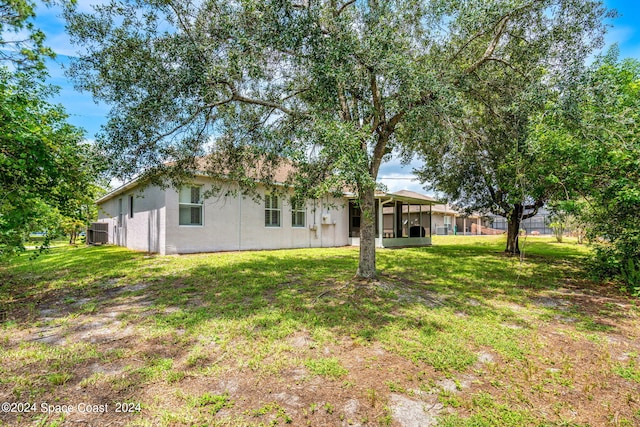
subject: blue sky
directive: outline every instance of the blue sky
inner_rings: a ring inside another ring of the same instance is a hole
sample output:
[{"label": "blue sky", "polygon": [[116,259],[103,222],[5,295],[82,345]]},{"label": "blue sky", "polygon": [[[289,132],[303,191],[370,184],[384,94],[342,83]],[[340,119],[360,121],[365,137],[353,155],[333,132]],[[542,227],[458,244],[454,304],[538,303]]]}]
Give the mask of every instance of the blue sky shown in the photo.
[{"label": "blue sky", "polygon": [[[54,101],[63,105],[69,115],[69,122],[86,130],[86,137],[90,140],[95,139],[95,135],[106,121],[106,116],[109,110],[108,106],[93,101],[90,94],[78,92],[73,88],[73,84],[64,75],[65,68],[76,51],[76,47],[72,46],[64,28],[64,21],[61,16],[60,9],[48,7],[38,7],[36,25],[47,34],[47,43],[58,55],[56,59],[48,62],[48,66],[50,77],[49,81],[61,88],[59,94]],[[607,47],[615,43],[619,45],[622,58],[629,57],[640,59],[640,6],[633,0],[605,0],[606,6],[617,10],[620,16],[616,19],[609,22],[611,26],[606,37]],[[380,171],[380,180],[392,191],[407,189],[424,192],[420,184],[412,179],[411,166],[403,166],[395,159],[383,165]],[[93,4],[102,2],[99,0],[78,0],[78,8],[84,11],[90,11]]]}]

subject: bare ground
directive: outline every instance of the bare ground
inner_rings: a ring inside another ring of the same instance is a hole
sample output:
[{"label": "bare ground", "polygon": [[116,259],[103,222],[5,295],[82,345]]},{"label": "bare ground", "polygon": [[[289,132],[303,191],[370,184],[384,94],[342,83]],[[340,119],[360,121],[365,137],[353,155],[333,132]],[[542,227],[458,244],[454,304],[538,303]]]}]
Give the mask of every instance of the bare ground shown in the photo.
[{"label": "bare ground", "polygon": [[[158,335],[148,335],[141,323],[160,310],[171,312],[171,307],[157,308],[153,289],[143,284],[131,285],[111,282],[97,295],[74,294],[72,303],[64,292],[52,293],[29,309],[16,304],[7,317],[27,326],[1,336],[3,353],[36,343],[52,348],[90,343],[101,356],[87,358],[68,370],[68,377],[59,383],[44,380],[49,368],[33,360],[16,360],[1,367],[0,402],[25,402],[38,404],[36,411],[24,413],[0,413],[1,425],[40,425],[97,426],[152,425],[268,425],[279,424],[325,426],[391,425],[408,427],[437,425],[438,417],[455,414],[463,418],[474,415],[484,405],[498,415],[502,409],[523,410],[552,425],[588,425],[595,426],[640,425],[640,383],[612,373],[612,367],[640,366],[640,332],[636,302],[605,286],[583,290],[577,282],[552,291],[532,292],[527,305],[510,304],[513,311],[523,316],[504,323],[518,329],[524,321],[532,332],[529,337],[536,351],[523,360],[506,362],[490,348],[477,348],[477,363],[462,372],[438,372],[425,362],[408,359],[374,341],[369,343],[346,336],[329,344],[318,345],[306,331],[300,330],[282,340],[287,351],[261,360],[261,366],[254,366],[231,348],[252,345],[241,337],[222,346],[203,337],[184,338],[180,328]],[[312,374],[302,361],[315,356],[337,358],[348,373],[340,378]],[[150,359],[171,359],[171,369],[149,379],[142,370]],[[435,293],[405,293],[398,298],[436,306],[445,299]],[[79,412],[78,403],[108,405],[107,413]],[[588,331],[579,329],[575,311],[589,315],[594,321]],[[43,402],[58,411],[57,405],[72,404],[73,413],[42,413]],[[221,407],[193,398],[208,393],[212,396],[226,396]],[[124,402],[141,403],[140,412],[116,412],[116,406]],[[344,303],[339,288],[315,303]],[[196,344],[203,348],[201,357],[194,361],[189,353]],[[555,314],[544,321],[533,314],[547,310]],[[21,385],[11,379],[35,377],[40,379]],[[372,287],[399,286],[380,282],[367,285]]]}]

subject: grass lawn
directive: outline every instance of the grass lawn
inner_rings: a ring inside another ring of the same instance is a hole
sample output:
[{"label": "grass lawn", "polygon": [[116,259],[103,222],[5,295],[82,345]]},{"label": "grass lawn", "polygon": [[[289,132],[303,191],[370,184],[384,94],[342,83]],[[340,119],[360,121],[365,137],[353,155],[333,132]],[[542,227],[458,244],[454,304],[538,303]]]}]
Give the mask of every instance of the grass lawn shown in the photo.
[{"label": "grass lawn", "polygon": [[534,426],[640,426],[640,301],[620,294],[613,286],[590,282],[582,269],[587,249],[572,243],[559,244],[545,238],[525,239],[523,260],[503,255],[504,237],[435,237],[433,247],[378,251],[379,282],[369,283],[353,279],[359,253],[353,248],[314,249],[165,256],[148,255],[116,247],[58,247],[32,261],[25,255],[0,269],[0,401],[13,403],[0,413],[0,425],[247,426],[251,425]]}]

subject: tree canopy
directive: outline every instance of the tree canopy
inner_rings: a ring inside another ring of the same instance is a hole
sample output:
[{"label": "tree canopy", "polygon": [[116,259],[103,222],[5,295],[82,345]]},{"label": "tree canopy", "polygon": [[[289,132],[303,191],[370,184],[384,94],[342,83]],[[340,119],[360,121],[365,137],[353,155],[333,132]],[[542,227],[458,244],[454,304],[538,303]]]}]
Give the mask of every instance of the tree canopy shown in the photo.
[{"label": "tree canopy", "polygon": [[[34,70],[43,71],[45,66],[42,58],[55,56],[53,51],[44,44],[45,36],[41,30],[35,27],[33,20],[35,16],[35,2],[27,0],[11,0],[0,3],[0,66],[11,67],[23,71]],[[47,4],[51,2],[45,0],[41,3]]]},{"label": "tree canopy", "polygon": [[361,1],[211,0],[200,2],[140,0],[135,2],[115,1],[88,14],[69,12],[67,16],[72,38],[86,50],[70,71],[78,86],[112,105],[109,121],[99,139],[115,173],[123,178],[144,171],[149,178],[159,176],[180,178],[183,171],[196,169],[195,159],[212,147],[208,172],[212,177],[232,177],[250,187],[252,181],[244,179],[250,166],[258,166],[266,182],[270,182],[269,166],[284,160],[295,164],[299,173],[290,180],[306,188],[307,195],[350,188],[357,194],[362,212],[359,276],[375,277],[374,187],[381,163],[399,150],[409,157],[419,140],[421,145],[441,144],[442,128],[451,118],[469,113],[457,105],[455,91],[492,78],[494,73],[516,74],[519,60],[529,54],[538,58],[547,53],[559,68],[580,59],[583,49],[599,39],[605,10],[597,0],[491,1]]},{"label": "tree canopy", "polygon": [[587,235],[596,246],[596,269],[601,276],[622,278],[636,294],[640,291],[640,225],[638,221],[640,203],[640,62],[634,59],[617,60],[617,49],[611,49],[608,54],[597,59],[584,75],[578,87],[579,97],[568,115],[550,115],[540,124],[538,134],[550,155],[566,166],[556,174],[563,190],[557,196],[566,210],[578,214],[582,222],[587,225]]},{"label": "tree canopy", "polygon": [[[0,5],[0,113],[0,182],[2,190],[0,194],[0,256],[10,255],[24,249],[25,236],[32,231],[44,232],[59,228],[63,219],[86,219],[85,213],[95,193],[91,184],[96,180],[90,146],[83,142],[83,131],[67,123],[67,116],[61,106],[51,104],[47,100],[56,90],[42,82],[46,74],[44,70],[44,57],[53,56],[53,51],[44,46],[44,34],[33,25],[34,3],[28,1],[16,0]],[[22,31],[26,38],[1,38]]]},{"label": "tree canopy", "polygon": [[608,14],[598,2],[561,2],[554,5],[557,15],[546,9],[522,4],[518,14],[504,16],[495,29],[495,34],[504,33],[509,34],[490,47],[489,62],[482,69],[461,60],[456,65],[461,75],[455,94],[461,113],[447,117],[441,136],[436,144],[420,135],[414,138],[416,149],[424,163],[416,172],[431,188],[448,196],[454,204],[466,210],[493,214],[507,218],[509,224],[506,252],[519,253],[518,240],[520,221],[535,215],[556,190],[557,182],[554,178],[554,169],[561,166],[544,152],[534,132],[536,120],[565,93],[565,88],[576,84],[583,69],[586,57],[601,44],[604,30],[602,18]]}]

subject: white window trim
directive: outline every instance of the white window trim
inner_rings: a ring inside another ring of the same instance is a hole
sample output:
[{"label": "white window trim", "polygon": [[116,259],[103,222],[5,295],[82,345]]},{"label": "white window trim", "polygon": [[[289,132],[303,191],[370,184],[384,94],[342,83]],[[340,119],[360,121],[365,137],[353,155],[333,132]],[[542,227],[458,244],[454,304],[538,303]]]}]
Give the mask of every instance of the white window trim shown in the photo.
[{"label": "white window trim", "polygon": [[[291,218],[291,224],[292,228],[306,228],[306,218],[307,220],[306,204],[301,204],[302,209],[299,205],[298,208],[294,205],[292,205],[291,210],[292,217]],[[297,213],[302,213],[304,214],[303,219],[303,223],[302,225],[296,224],[294,224],[294,220],[296,216]]]},{"label": "white window trim", "polygon": [[[181,203],[179,198],[180,198],[180,188],[178,191],[178,227],[195,228],[201,228],[205,226],[205,219],[204,204],[202,201],[202,196],[200,193],[200,203]],[[180,207],[201,207],[201,224],[180,224]],[[202,188],[202,185],[189,185],[187,186],[182,186],[191,188],[195,187]]]},{"label": "white window trim", "polygon": [[[265,197],[264,212],[266,213],[267,211],[271,212],[276,211],[278,212],[278,225],[267,224],[265,219],[265,225],[264,223],[265,228],[282,228],[282,210],[281,206],[280,199],[277,195],[271,194],[266,194]],[[269,209],[266,205],[268,199],[273,199],[274,197],[277,202],[277,208],[269,207]]]},{"label": "white window trim", "polygon": [[117,225],[118,227],[122,227],[124,222],[124,214],[123,199],[121,196],[118,200],[118,208]]}]

